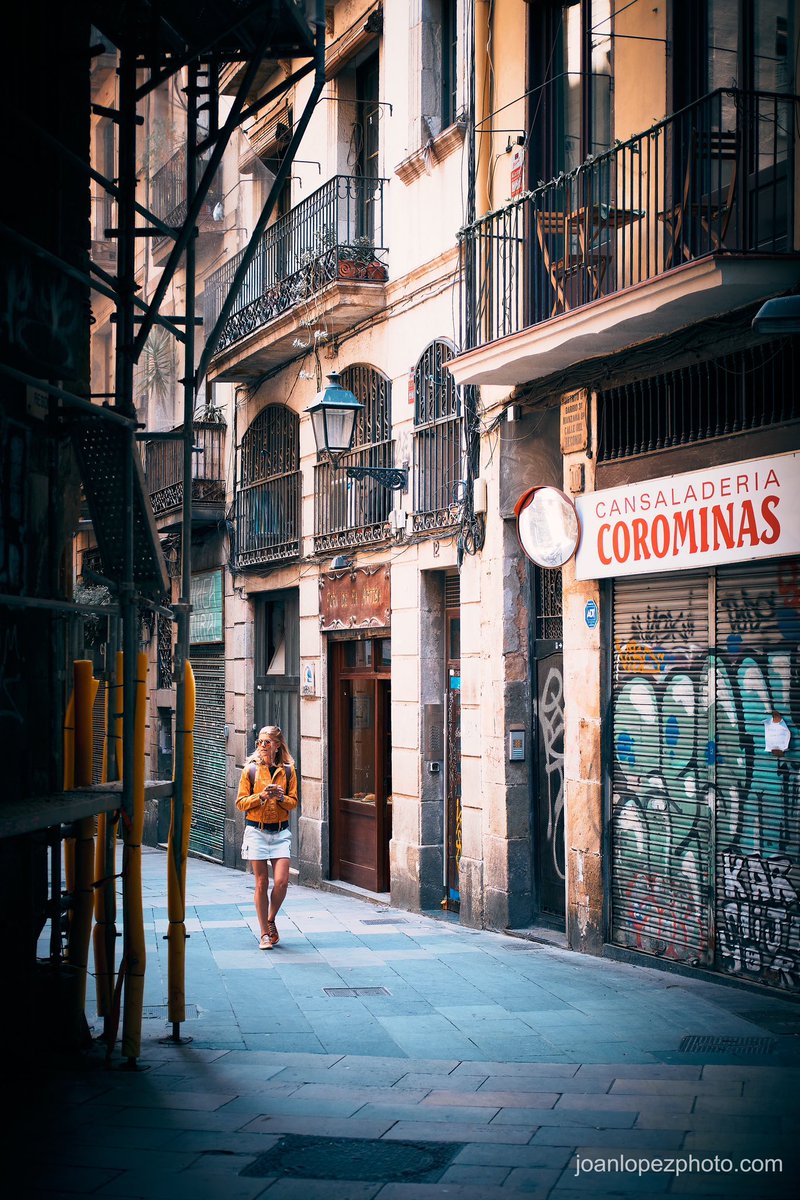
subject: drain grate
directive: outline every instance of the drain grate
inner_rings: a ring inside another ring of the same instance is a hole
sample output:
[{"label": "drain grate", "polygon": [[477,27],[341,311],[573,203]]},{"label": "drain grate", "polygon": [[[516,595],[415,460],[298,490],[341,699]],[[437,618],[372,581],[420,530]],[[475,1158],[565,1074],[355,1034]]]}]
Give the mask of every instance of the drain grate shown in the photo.
[{"label": "drain grate", "polygon": [[[167,1005],[151,1005],[142,1007],[142,1020],[169,1020]],[[198,1018],[198,1013],[197,1006],[193,1004],[185,1004],[185,1013],[186,1019],[194,1019]]]},{"label": "drain grate", "polygon": [[683,1038],[679,1047],[679,1052],[694,1053],[726,1053],[742,1055],[761,1055],[773,1053],[776,1045],[776,1039],[768,1037],[749,1037],[698,1035],[690,1035]]},{"label": "drain grate", "polygon": [[286,1178],[305,1179],[392,1182],[437,1182],[454,1157],[465,1147],[460,1143],[415,1142],[321,1137],[286,1134],[268,1151],[261,1155],[239,1173],[243,1176],[262,1178],[273,1176]]},{"label": "drain grate", "polygon": [[329,987],[323,988],[323,992],[327,995],[333,997],[387,996],[392,995],[387,988],[379,987],[354,987],[350,988],[346,987],[341,988]]},{"label": "drain grate", "polygon": [[378,918],[376,919],[362,919],[360,923],[367,925],[377,925],[404,924],[408,923],[406,919],[400,918]]}]

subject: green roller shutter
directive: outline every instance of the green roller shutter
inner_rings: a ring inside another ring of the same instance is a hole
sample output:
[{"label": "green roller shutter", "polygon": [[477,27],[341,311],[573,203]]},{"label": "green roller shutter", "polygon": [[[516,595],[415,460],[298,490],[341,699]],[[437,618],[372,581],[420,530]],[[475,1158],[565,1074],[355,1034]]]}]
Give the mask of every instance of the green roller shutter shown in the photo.
[{"label": "green roller shutter", "polygon": [[196,710],[194,732],[194,765],[193,808],[190,837],[190,849],[220,860],[224,854],[224,826],[226,811],[225,765],[225,661],[223,655],[203,656],[196,655],[190,659],[195,678],[196,694]]},{"label": "green roller shutter", "polygon": [[611,838],[612,844],[611,939],[620,946],[683,962],[710,962],[710,881],[712,814],[709,773],[710,751],[708,698],[709,630],[708,574],[703,571],[614,581],[612,710],[613,730]]}]

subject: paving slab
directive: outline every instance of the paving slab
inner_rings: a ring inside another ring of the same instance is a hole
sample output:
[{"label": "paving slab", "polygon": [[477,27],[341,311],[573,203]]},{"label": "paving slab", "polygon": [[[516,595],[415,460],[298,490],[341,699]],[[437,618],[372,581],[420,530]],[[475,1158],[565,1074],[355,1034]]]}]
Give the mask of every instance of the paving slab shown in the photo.
[{"label": "paving slab", "polygon": [[[179,1032],[193,1041],[169,1040],[166,1013],[170,969],[162,936],[167,924],[165,853],[145,848],[142,856],[148,960],[144,1001],[165,1016],[144,1021],[136,1071],[125,1071],[118,1043],[108,1063],[97,1042],[81,1054],[37,1062],[29,1071],[5,1133],[22,1161],[37,1168],[24,1193],[52,1200],[83,1195],[160,1200],[428,1200],[490,1200],[532,1195],[550,1200],[585,1200],[588,1195],[725,1197],[782,1200],[796,1191],[800,1094],[800,1005],[782,997],[584,955],[369,903],[349,895],[292,886],[280,918],[281,946],[267,954],[257,948],[252,876],[190,858],[187,871],[186,999],[192,1010]],[[454,1153],[439,1181],[418,1183],[241,1175],[246,1167],[291,1135],[450,1146]],[[740,1155],[779,1156],[788,1170],[778,1178],[649,1172],[637,1177],[610,1170],[576,1173],[577,1158]],[[682,1038],[702,1034],[723,1038],[773,1038],[774,1052],[756,1057],[734,1050],[682,1053]],[[385,988],[387,995],[331,996],[325,989]],[[95,1036],[103,1030],[89,985],[86,1014]],[[38,953],[48,955],[49,930],[45,927]],[[47,1131],[46,1150],[36,1153],[42,1129]]]}]

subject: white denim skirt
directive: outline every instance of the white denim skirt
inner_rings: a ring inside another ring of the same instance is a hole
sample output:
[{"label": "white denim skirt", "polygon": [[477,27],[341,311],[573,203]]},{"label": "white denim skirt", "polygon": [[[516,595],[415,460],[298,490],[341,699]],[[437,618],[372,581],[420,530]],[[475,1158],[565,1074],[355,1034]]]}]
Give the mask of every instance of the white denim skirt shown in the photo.
[{"label": "white denim skirt", "polygon": [[253,825],[245,824],[241,853],[244,860],[264,860],[287,859],[291,857],[291,831],[289,827],[279,831],[271,832]]}]

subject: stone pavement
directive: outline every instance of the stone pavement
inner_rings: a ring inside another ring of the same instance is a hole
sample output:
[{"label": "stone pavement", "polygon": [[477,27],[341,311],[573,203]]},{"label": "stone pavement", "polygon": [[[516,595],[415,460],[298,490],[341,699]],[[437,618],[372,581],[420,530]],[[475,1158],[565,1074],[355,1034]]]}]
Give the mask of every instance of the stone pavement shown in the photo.
[{"label": "stone pavement", "polygon": [[[146,849],[143,854],[147,965],[142,1047],[136,1070],[126,1070],[118,1049],[108,1066],[98,1045],[79,1056],[33,1065],[11,1089],[12,1115],[5,1120],[7,1173],[24,1172],[14,1197],[145,1197],[150,1200],[430,1200],[505,1200],[518,1195],[567,1200],[590,1196],[791,1197],[797,1194],[800,1088],[800,1005],[776,995],[580,955],[559,948],[368,903],[356,896],[292,886],[278,923],[282,942],[269,953],[257,950],[252,876],[191,858],[187,884],[187,1019],[180,1029],[188,1044],[167,1041],[166,854]],[[680,1050],[683,1038],[734,1039],[692,1051]],[[753,1160],[780,1159],[781,1172]]]}]

